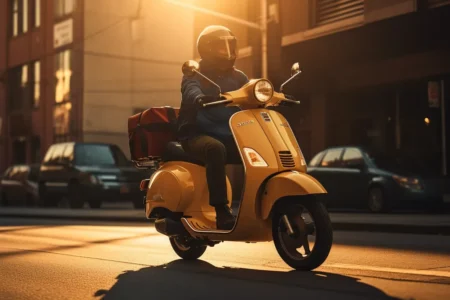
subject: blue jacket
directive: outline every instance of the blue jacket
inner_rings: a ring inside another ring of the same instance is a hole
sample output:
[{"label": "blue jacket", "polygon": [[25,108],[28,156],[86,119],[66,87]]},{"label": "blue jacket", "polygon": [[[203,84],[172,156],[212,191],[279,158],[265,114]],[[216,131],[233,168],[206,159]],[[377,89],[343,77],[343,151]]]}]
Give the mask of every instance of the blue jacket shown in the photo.
[{"label": "blue jacket", "polygon": [[[183,77],[181,85],[182,99],[178,120],[178,136],[180,140],[186,139],[201,134],[206,134],[220,139],[230,137],[232,134],[229,125],[229,120],[232,115],[240,109],[237,107],[232,107],[218,106],[199,109],[195,104],[196,99],[204,95],[219,96],[217,88],[199,75],[191,77]],[[209,66],[204,61],[200,61],[200,71],[220,86],[223,93],[239,89],[248,82],[247,76],[242,72],[236,69],[233,69],[225,72],[221,72]]]}]

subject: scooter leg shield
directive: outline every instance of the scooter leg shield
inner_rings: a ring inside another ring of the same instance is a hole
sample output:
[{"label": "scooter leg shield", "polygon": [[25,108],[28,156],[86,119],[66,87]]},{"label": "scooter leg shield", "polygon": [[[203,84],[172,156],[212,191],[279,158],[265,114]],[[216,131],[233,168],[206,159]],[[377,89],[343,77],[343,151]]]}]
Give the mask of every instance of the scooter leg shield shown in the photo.
[{"label": "scooter leg shield", "polygon": [[269,216],[272,208],[279,199],[289,196],[302,196],[314,194],[323,194],[327,192],[323,186],[314,178],[304,173],[294,172],[283,172],[269,179],[265,185],[262,195],[260,210],[261,218],[265,221]]}]

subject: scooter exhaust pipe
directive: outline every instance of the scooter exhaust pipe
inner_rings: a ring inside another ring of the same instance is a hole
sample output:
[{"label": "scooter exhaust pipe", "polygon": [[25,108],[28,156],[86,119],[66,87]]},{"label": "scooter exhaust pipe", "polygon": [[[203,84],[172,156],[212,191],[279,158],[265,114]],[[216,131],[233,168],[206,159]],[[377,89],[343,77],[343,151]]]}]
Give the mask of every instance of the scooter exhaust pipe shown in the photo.
[{"label": "scooter exhaust pipe", "polygon": [[163,218],[165,219],[159,219],[155,221],[155,229],[160,233],[170,237],[184,234],[188,233],[184,227],[181,222],[178,222],[168,218]]}]

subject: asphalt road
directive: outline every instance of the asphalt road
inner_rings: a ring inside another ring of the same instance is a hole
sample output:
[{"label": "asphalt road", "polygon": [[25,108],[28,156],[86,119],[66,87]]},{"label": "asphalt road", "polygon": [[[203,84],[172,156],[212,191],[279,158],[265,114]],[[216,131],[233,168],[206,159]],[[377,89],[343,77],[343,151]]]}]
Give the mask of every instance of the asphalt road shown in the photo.
[{"label": "asphalt road", "polygon": [[157,234],[153,227],[140,223],[107,223],[76,221],[0,218],[0,299],[223,299],[446,299],[450,299],[450,236],[348,232],[335,232],[335,242],[330,255],[325,264],[314,272],[296,272],[287,267],[278,256],[272,243],[247,244],[243,243],[224,243],[208,249],[201,261],[187,262],[179,260],[172,250],[166,237]]}]

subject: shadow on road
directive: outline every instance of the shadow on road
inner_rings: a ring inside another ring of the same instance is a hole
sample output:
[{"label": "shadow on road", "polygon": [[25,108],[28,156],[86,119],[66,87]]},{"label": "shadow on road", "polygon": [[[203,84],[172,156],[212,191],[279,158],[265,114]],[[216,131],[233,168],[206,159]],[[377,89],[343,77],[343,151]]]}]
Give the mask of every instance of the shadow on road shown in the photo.
[{"label": "shadow on road", "polygon": [[203,261],[189,261],[177,260],[168,264],[143,268],[137,271],[127,271],[117,277],[117,283],[109,290],[98,290],[94,296],[104,300],[115,299],[155,299],[160,296],[164,299],[175,299],[175,297],[183,299],[249,299],[281,299],[285,297],[300,299],[397,299],[387,295],[382,291],[372,286],[360,282],[358,278],[323,272],[301,272],[293,271],[289,272],[254,270],[238,268],[219,268]]}]

